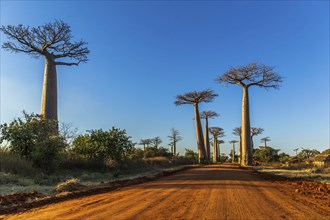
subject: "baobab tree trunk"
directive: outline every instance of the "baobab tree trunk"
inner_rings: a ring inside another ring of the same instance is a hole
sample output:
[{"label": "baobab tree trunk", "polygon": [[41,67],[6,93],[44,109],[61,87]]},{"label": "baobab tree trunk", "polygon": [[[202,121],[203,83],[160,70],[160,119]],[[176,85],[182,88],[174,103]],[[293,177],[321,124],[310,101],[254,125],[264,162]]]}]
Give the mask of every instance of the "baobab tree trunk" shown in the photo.
[{"label": "baobab tree trunk", "polygon": [[213,162],[216,163],[217,161],[218,153],[217,146],[218,142],[217,144],[217,138],[215,137],[213,137]]},{"label": "baobab tree trunk", "polygon": [[205,148],[203,134],[201,123],[198,106],[198,103],[195,103],[194,106],[195,124],[196,132],[196,136],[198,148],[199,163],[204,162],[206,153],[205,150]]},{"label": "baobab tree trunk", "polygon": [[243,86],[243,90],[242,107],[242,132],[242,146],[241,144],[242,152],[241,165],[245,166],[248,165],[252,165],[252,160],[251,141],[250,121],[249,106],[249,99],[248,88],[247,86]]},{"label": "baobab tree trunk", "polygon": [[206,158],[205,158],[208,163],[210,160],[210,147],[209,134],[208,121],[208,117],[206,117],[205,120],[205,143],[204,143],[206,150],[205,149],[206,153]]},{"label": "baobab tree trunk", "polygon": [[232,163],[236,162],[235,161],[235,143],[233,143],[232,156]]},{"label": "baobab tree trunk", "polygon": [[253,151],[254,147],[253,136],[251,136],[251,151]]},{"label": "baobab tree trunk", "polygon": [[174,139],[173,146],[173,156],[176,157],[176,143]]},{"label": "baobab tree trunk", "polygon": [[217,154],[217,162],[221,162],[220,159],[220,144],[217,139],[217,146],[216,150]]},{"label": "baobab tree trunk", "polygon": [[239,157],[239,161],[238,161],[241,165],[242,157],[242,138],[240,134],[239,150],[239,154],[240,153]]},{"label": "baobab tree trunk", "polygon": [[58,121],[57,104],[57,77],[55,61],[54,59],[50,57],[46,57],[45,62],[44,78],[42,94],[41,113],[41,114],[45,119],[54,120]]}]

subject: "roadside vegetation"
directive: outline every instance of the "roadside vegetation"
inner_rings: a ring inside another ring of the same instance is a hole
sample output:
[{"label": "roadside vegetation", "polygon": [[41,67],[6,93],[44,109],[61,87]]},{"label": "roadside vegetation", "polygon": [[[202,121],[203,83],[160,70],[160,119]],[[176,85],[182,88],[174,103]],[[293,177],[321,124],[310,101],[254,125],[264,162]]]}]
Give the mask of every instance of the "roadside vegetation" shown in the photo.
[{"label": "roadside vegetation", "polygon": [[[131,137],[127,135],[126,131],[113,127],[107,131],[101,129],[95,130],[90,130],[83,134],[75,135],[76,129],[69,125],[63,125],[57,130],[57,121],[53,120],[48,120],[37,114],[29,114],[23,111],[23,116],[15,119],[11,122],[0,125],[0,138],[2,145],[0,149],[0,188],[1,196],[15,192],[24,192],[36,190],[39,192],[47,194],[52,193],[58,184],[69,181],[73,179],[81,184],[90,185],[105,183],[114,180],[132,177],[138,175],[146,175],[159,172],[163,169],[198,163],[197,153],[187,149],[184,156],[175,155],[167,148],[160,146],[161,142],[160,138],[149,139],[150,143],[143,149],[135,147],[135,143],[131,142]],[[180,140],[177,137],[176,142]]]}]

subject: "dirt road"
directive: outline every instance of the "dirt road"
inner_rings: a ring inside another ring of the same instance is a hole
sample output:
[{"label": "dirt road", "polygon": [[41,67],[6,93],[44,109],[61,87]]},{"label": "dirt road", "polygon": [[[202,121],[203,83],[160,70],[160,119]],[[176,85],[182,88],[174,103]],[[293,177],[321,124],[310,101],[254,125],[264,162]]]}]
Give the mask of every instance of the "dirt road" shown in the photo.
[{"label": "dirt road", "polygon": [[329,210],[320,208],[294,197],[283,188],[282,184],[264,180],[251,172],[230,166],[211,165],[179,172],[173,175],[161,178],[158,180],[138,185],[123,188],[112,192],[75,199],[53,204],[18,214],[9,216],[9,219],[98,219],[235,219],[330,219]]}]

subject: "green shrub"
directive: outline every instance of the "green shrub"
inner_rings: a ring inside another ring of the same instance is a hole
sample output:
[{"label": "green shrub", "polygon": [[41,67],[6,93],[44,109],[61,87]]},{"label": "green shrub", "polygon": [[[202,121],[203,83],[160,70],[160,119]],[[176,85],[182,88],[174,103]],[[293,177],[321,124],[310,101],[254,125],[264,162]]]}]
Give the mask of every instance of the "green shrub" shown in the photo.
[{"label": "green shrub", "polygon": [[129,158],[129,157],[132,152],[134,145],[130,139],[130,137],[126,135],[126,131],[122,130],[112,127],[112,129],[108,131],[103,131],[102,129],[96,130],[87,131],[87,134],[83,135],[79,135],[73,142],[72,154],[74,153],[85,159],[89,160],[106,162],[110,160],[113,160],[119,163]]},{"label": "green shrub", "polygon": [[44,173],[49,174],[53,172],[59,163],[61,159],[61,153],[63,153],[66,146],[65,142],[62,137],[58,136],[51,136],[42,142],[38,142],[35,147],[35,149],[32,154],[32,162],[33,160],[35,166],[41,168]]},{"label": "green shrub", "polygon": [[32,161],[33,165],[41,169],[47,174],[51,173],[55,168],[55,166],[58,162],[61,153],[63,153],[67,145],[66,140],[58,134],[57,127],[57,121],[53,120],[47,120],[37,114],[28,114],[23,110],[23,118],[16,118],[8,125],[7,123],[0,125],[0,144],[4,141],[8,142],[10,151],[28,160]]},{"label": "green shrub", "polygon": [[192,150],[188,149],[185,148],[185,155],[184,157],[188,159],[193,161],[194,163],[198,163],[198,154]]}]

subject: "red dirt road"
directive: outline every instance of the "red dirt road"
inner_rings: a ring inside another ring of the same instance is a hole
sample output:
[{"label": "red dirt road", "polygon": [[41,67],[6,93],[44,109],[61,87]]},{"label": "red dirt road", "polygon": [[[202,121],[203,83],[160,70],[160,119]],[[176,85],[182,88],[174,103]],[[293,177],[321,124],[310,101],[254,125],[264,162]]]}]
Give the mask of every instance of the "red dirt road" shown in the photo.
[{"label": "red dirt road", "polygon": [[45,206],[14,215],[6,216],[10,219],[99,219],[196,219],[298,219],[330,219],[329,207],[319,207],[314,203],[309,203],[295,195],[286,188],[284,184],[264,180],[251,172],[231,166],[217,165],[211,165],[179,172],[173,175],[161,178],[157,180],[116,190],[112,192],[83,197]]}]

